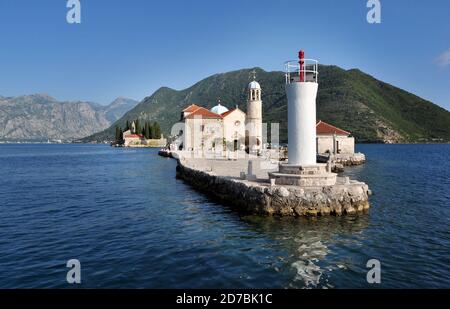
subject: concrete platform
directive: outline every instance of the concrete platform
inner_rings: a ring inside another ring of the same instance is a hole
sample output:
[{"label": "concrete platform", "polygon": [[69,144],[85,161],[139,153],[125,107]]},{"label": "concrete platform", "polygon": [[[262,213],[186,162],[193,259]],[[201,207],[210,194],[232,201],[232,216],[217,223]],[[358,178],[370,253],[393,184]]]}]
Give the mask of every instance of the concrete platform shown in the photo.
[{"label": "concrete platform", "polygon": [[280,185],[288,185],[306,187],[312,187],[331,186],[336,184],[337,174],[333,173],[327,171],[327,164],[302,165],[280,164],[279,167],[279,172],[273,172],[269,173],[269,178],[275,180],[275,184]]}]

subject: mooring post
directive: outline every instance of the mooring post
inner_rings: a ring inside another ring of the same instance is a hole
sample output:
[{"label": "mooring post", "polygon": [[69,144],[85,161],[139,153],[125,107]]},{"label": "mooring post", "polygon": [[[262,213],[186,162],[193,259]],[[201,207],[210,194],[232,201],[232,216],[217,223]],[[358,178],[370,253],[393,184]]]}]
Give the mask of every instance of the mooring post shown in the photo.
[{"label": "mooring post", "polygon": [[332,156],[331,153],[327,162],[326,168],[328,173],[331,173],[332,171]]},{"label": "mooring post", "polygon": [[256,175],[254,175],[253,170],[253,161],[251,160],[248,161],[247,179],[247,180],[251,180],[252,181],[256,180]]}]

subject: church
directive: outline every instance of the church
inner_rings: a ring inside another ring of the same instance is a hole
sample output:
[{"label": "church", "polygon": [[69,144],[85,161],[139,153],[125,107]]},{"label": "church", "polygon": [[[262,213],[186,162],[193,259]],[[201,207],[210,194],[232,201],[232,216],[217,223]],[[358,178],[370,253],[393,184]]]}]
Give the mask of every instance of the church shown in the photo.
[{"label": "church", "polygon": [[261,88],[258,82],[254,80],[250,82],[247,88],[247,115],[237,106],[231,110],[219,103],[210,110],[195,104],[190,105],[182,111],[181,119],[184,123],[183,142],[183,149],[189,151],[215,152],[230,151],[245,151],[257,154],[261,152],[263,144],[262,133],[262,111]]}]

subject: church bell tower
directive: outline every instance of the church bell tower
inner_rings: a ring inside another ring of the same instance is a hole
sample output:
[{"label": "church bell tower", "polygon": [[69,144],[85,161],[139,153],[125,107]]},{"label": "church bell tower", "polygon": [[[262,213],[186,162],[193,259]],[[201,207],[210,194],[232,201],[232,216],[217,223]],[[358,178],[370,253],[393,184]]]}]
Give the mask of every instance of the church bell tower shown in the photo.
[{"label": "church bell tower", "polygon": [[262,110],[261,89],[260,84],[256,80],[255,71],[253,71],[253,81],[249,83],[247,89],[248,93],[247,100],[246,128],[246,137],[249,153],[257,154],[261,152],[262,146]]}]

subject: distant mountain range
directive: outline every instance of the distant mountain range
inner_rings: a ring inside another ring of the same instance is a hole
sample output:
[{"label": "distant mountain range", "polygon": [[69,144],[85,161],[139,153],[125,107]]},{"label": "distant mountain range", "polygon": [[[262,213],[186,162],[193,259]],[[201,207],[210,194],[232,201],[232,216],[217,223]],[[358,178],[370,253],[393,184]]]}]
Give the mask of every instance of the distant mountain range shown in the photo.
[{"label": "distant mountain range", "polygon": [[[428,142],[433,141],[446,142],[450,141],[450,112],[413,94],[378,80],[356,69],[345,70],[336,66],[321,65],[319,69],[319,85],[317,118],[333,124],[352,133],[359,142],[384,142],[388,143],[405,142]],[[211,76],[186,89],[179,91],[165,87],[161,88],[138,104],[107,129],[84,139],[86,141],[101,141],[114,139],[115,125],[124,127],[127,120],[139,119],[159,122],[166,135],[173,124],[178,121],[183,108],[194,103],[210,108],[217,104],[219,97],[223,105],[232,108],[238,105],[244,112],[246,108],[246,88],[252,68],[235,71]],[[255,68],[263,93],[263,123],[280,122],[280,139],[287,142],[287,101],[284,88],[285,79],[283,72],[267,72],[259,68]]]},{"label": "distant mountain range", "polygon": [[30,95],[14,97],[0,97],[0,140],[21,141],[75,140],[105,129],[120,118],[129,110],[133,108],[138,102],[134,100],[120,97],[115,100],[110,104],[106,106],[90,102],[60,102],[50,96],[43,94]]}]

